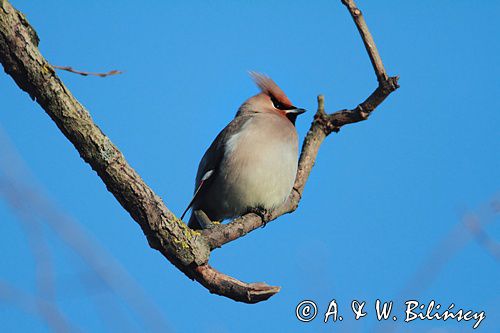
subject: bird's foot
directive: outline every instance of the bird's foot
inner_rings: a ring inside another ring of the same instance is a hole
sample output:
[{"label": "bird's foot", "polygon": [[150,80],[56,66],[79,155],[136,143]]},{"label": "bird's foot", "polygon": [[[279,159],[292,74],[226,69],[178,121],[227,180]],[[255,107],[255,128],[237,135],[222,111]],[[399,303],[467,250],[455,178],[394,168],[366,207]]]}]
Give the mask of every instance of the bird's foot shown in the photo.
[{"label": "bird's foot", "polygon": [[196,210],[195,209],[194,214],[202,230],[203,229],[209,229],[213,228],[216,224],[220,224],[220,222],[216,221],[211,221],[209,217],[206,214],[206,213],[201,210]]},{"label": "bird's foot", "polygon": [[262,219],[263,223],[262,227],[265,227],[272,217],[272,212],[269,210],[265,209],[261,207],[256,207],[249,210],[251,211],[249,212],[257,214],[261,219]]}]

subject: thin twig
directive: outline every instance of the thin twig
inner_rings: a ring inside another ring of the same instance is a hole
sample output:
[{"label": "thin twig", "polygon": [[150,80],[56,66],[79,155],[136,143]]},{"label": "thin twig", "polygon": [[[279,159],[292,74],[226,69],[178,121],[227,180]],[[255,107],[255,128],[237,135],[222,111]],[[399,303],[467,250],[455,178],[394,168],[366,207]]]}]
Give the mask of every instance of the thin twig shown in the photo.
[{"label": "thin twig", "polygon": [[379,82],[386,81],[388,78],[383,64],[381,58],[377,49],[373,38],[368,28],[361,11],[356,5],[353,0],[342,0],[342,3],[346,6],[350,13],[361,36],[366,49],[370,59],[376,75]]},{"label": "thin twig", "polygon": [[103,73],[91,72],[87,72],[76,70],[69,66],[62,66],[52,65],[52,67],[58,69],[66,71],[84,76],[92,76],[105,77],[114,75],[118,75],[123,73],[123,71],[117,70],[113,70]]}]

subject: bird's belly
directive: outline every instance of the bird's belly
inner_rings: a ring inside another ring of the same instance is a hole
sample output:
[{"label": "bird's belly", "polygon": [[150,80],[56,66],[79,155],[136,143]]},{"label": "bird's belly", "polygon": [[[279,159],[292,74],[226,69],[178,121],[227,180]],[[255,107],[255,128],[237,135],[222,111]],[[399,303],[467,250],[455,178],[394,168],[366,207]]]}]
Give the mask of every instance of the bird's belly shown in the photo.
[{"label": "bird's belly", "polygon": [[[241,154],[237,157],[229,158],[225,162],[231,172],[220,177],[218,186],[222,199],[220,203],[224,218],[229,218],[243,214],[250,208],[260,207],[266,209],[271,209],[277,207],[285,201],[291,192],[295,180],[297,169],[297,151],[293,145],[284,145],[279,142],[267,142],[266,146],[257,148],[250,145],[246,148],[243,143],[239,148],[248,150],[247,154]],[[234,180],[228,183],[227,179]]]}]

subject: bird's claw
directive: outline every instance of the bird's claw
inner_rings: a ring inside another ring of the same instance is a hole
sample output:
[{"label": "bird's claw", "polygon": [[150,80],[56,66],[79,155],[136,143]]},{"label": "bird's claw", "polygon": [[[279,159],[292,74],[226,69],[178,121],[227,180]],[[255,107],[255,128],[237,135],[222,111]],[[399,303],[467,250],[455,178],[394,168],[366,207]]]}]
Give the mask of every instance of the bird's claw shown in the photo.
[{"label": "bird's claw", "polygon": [[259,207],[255,207],[257,208],[252,208],[250,211],[251,213],[255,213],[257,215],[262,219],[263,223],[262,228],[264,228],[271,219],[272,217],[272,212],[266,209]]}]

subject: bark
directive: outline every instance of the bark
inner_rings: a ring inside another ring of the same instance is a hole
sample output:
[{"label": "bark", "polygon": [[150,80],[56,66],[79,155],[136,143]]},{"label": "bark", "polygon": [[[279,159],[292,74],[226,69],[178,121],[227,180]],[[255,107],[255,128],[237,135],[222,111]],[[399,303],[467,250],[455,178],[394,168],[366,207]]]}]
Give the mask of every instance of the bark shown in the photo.
[{"label": "bark", "polygon": [[38,48],[39,38],[23,14],[12,7],[8,1],[0,0],[0,60],[6,73],[12,77],[20,88],[38,103],[77,150],[84,161],[88,163],[123,207],[140,226],[151,247],[159,251],[180,270],[206,287],[210,292],[243,302],[254,303],[267,299],[278,292],[280,288],[261,283],[244,283],[217,271],[207,264],[211,250],[240,237],[286,213],[294,211],[297,207],[322,142],[333,131],[337,132],[342,126],[367,119],[371,112],[393,91],[398,88],[397,77],[388,77],[365,21],[353,1],[343,1],[355,21],[373,65],[379,84],[373,93],[362,103],[352,110],[342,110],[332,114],[325,113],[322,95],[318,97],[318,110],[303,144],[295,186],[287,202],[268,216],[263,217],[253,213],[247,214],[229,223],[201,233],[190,229],[174,215],[128,163],[121,152],[97,126],[93,121],[89,113],[76,99],[57,76],[53,68],[41,54]]}]

